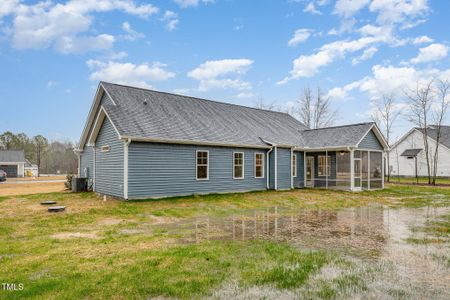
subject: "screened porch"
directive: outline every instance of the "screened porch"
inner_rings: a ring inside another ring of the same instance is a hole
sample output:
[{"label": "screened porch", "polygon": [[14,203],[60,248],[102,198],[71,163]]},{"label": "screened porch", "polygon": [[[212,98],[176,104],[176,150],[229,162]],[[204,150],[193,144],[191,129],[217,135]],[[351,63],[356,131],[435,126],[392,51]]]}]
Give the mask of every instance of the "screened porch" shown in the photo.
[{"label": "screened porch", "polygon": [[380,189],[384,187],[384,152],[379,150],[364,150],[318,151],[305,152],[305,186],[313,188],[335,189],[356,191],[367,190]]}]

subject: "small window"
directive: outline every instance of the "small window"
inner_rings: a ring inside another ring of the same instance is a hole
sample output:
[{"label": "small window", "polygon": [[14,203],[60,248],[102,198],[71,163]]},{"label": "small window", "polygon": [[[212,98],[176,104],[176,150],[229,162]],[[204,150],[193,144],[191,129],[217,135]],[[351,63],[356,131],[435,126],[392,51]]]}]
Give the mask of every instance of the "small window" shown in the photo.
[{"label": "small window", "polygon": [[110,150],[110,146],[109,145],[105,145],[101,147],[101,152],[109,152]]},{"label": "small window", "polygon": [[293,177],[297,177],[297,154],[293,154],[292,157],[292,175]]},{"label": "small window", "polygon": [[255,153],[255,178],[264,178],[264,153]]},{"label": "small window", "polygon": [[243,179],[244,177],[244,153],[242,152],[236,152],[232,155],[234,156],[233,163],[233,178],[236,179]]},{"label": "small window", "polygon": [[208,180],[209,178],[209,152],[207,151],[197,151],[196,154],[196,179],[199,180]]},{"label": "small window", "polygon": [[318,176],[330,176],[331,162],[330,156],[319,156],[318,159]]}]

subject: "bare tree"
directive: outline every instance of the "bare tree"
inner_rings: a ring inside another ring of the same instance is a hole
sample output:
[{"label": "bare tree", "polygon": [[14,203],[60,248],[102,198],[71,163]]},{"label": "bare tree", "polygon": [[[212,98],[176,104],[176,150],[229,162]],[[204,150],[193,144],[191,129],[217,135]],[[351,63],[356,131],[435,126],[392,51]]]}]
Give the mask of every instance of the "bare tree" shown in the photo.
[{"label": "bare tree", "polygon": [[331,98],[324,96],[324,95],[320,88],[317,88],[317,93],[314,95],[310,88],[308,87],[303,89],[303,94],[296,104],[296,107],[293,112],[303,124],[312,129],[320,128],[332,125],[334,123],[337,116],[337,110],[333,110],[331,106]]},{"label": "bare tree", "polygon": [[441,137],[441,132],[442,124],[447,114],[449,106],[449,101],[448,97],[450,90],[450,83],[446,80],[439,80],[436,86],[436,91],[437,105],[434,107],[433,112],[434,129],[436,130],[436,146],[434,150],[433,160],[432,179],[432,184],[435,185],[436,183],[437,172],[438,160],[438,153]]},{"label": "bare tree", "polygon": [[[392,93],[389,94],[383,93],[381,99],[375,102],[375,108],[372,112],[371,116],[373,121],[379,124],[386,138],[386,142],[390,145],[393,126],[397,119],[402,112],[396,109],[395,95]],[[390,179],[391,170],[390,167],[390,159],[388,154],[386,158],[387,168],[387,180],[389,183]]]},{"label": "bare tree", "polygon": [[40,176],[41,167],[42,157],[45,152],[47,147],[48,147],[48,141],[45,137],[41,135],[36,135],[38,136],[33,137],[33,144],[35,145],[36,155],[36,160],[38,168],[38,176]]},{"label": "bare tree", "polygon": [[254,107],[259,109],[270,110],[275,110],[277,109],[275,104],[274,102],[266,103],[262,97],[259,97],[257,101],[255,103]]},{"label": "bare tree", "polygon": [[418,81],[417,81],[415,89],[412,89],[404,91],[405,95],[409,100],[410,104],[410,108],[408,117],[410,122],[419,127],[421,131],[423,136],[424,146],[424,150],[426,158],[428,179],[428,184],[431,184],[432,172],[432,167],[431,163],[430,150],[428,138],[429,134],[429,124],[431,109],[434,100],[433,89],[434,79],[422,84]]}]

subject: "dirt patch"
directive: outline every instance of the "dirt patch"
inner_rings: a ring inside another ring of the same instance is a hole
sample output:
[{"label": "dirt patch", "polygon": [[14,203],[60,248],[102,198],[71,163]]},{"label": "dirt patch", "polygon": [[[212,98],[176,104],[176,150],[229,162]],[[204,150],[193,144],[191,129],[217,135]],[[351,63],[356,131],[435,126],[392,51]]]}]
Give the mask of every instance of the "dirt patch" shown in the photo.
[{"label": "dirt patch", "polygon": [[97,224],[101,226],[111,226],[119,224],[124,221],[125,221],[124,219],[110,218],[106,218],[98,221]]},{"label": "dirt patch", "polygon": [[68,233],[58,233],[51,236],[52,238],[61,239],[82,238],[85,239],[99,239],[99,238],[95,232],[84,233],[78,232],[70,232]]},{"label": "dirt patch", "polygon": [[149,215],[150,220],[151,220],[152,225],[155,225],[170,224],[174,223],[180,220],[176,219],[178,218],[171,217],[157,216],[153,215]]},{"label": "dirt patch", "polygon": [[65,190],[64,182],[44,182],[40,183],[0,183],[0,196],[6,196],[23,195],[44,193],[61,192]]}]

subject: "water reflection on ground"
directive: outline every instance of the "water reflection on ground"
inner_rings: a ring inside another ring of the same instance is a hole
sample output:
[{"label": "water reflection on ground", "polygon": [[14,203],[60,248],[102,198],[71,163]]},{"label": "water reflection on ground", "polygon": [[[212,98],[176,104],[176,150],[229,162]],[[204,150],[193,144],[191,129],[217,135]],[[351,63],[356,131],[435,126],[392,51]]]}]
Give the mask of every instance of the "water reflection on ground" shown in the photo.
[{"label": "water reflection on ground", "polygon": [[386,263],[393,267],[394,272],[387,274],[383,279],[385,284],[418,290],[422,289],[422,296],[432,291],[431,298],[450,299],[450,249],[448,241],[430,244],[408,244],[407,239],[413,236],[427,237],[422,233],[411,230],[450,211],[449,207],[400,208],[394,209],[377,205],[350,208],[337,211],[318,209],[302,209],[297,211],[280,207],[273,207],[260,210],[251,210],[223,218],[213,218],[203,217],[169,225],[164,229],[178,235],[181,243],[198,243],[208,240],[238,240],[263,239],[285,241],[303,249],[316,249],[333,250],[353,259]]}]

